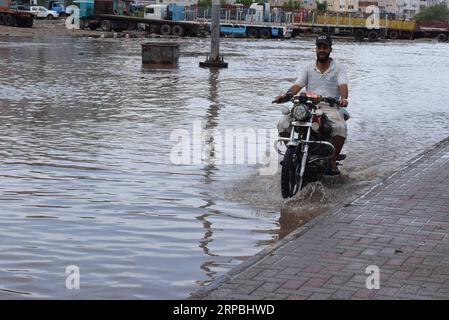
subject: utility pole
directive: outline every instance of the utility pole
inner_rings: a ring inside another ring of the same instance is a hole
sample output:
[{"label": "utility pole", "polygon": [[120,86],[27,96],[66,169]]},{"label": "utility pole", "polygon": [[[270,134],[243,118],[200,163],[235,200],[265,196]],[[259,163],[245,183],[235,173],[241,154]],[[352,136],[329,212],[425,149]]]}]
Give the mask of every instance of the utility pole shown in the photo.
[{"label": "utility pole", "polygon": [[223,56],[220,56],[219,51],[219,46],[220,38],[219,40],[220,32],[220,0],[212,0],[211,27],[211,53],[204,62],[200,62],[199,65],[200,67],[219,68],[228,68],[228,63],[223,60]]}]

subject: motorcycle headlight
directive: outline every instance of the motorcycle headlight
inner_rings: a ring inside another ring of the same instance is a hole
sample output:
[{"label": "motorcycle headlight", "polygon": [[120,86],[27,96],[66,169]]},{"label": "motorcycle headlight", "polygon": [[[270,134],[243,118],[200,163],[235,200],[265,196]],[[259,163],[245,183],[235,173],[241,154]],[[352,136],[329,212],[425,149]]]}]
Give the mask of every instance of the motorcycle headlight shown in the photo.
[{"label": "motorcycle headlight", "polygon": [[310,115],[310,113],[307,108],[303,105],[297,105],[293,108],[292,113],[292,114],[295,120],[300,121],[304,121],[308,119]]}]

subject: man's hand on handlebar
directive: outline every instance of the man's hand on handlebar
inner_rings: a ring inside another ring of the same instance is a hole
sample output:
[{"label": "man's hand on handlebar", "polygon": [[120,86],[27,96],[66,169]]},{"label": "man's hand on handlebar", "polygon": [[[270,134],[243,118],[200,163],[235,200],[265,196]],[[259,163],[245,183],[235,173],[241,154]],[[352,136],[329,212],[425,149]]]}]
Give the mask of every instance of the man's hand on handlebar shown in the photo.
[{"label": "man's hand on handlebar", "polygon": [[[317,104],[321,102],[325,102],[327,103],[332,107],[336,106],[345,107],[348,105],[348,100],[346,99],[337,100],[337,99],[330,97],[323,97],[323,96],[311,93],[307,94],[305,93],[301,93],[300,95],[295,98],[299,98],[299,101],[310,99],[312,100],[314,104]],[[277,103],[279,104],[291,101],[294,96],[293,92],[288,91],[285,94],[277,96],[274,101],[271,102],[273,103]]]},{"label": "man's hand on handlebar", "polygon": [[277,96],[273,102],[271,103],[277,103],[279,104],[284,103],[289,101],[293,98],[293,94],[289,92],[288,92],[283,95]]}]

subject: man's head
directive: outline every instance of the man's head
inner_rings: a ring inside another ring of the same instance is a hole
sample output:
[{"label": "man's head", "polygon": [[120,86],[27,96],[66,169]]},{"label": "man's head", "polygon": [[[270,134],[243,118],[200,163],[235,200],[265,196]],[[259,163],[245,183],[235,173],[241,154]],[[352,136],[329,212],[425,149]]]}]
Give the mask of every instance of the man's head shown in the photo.
[{"label": "man's head", "polygon": [[316,48],[317,60],[320,62],[325,62],[329,59],[331,51],[332,51],[332,40],[330,36],[326,34],[320,34],[316,39]]}]

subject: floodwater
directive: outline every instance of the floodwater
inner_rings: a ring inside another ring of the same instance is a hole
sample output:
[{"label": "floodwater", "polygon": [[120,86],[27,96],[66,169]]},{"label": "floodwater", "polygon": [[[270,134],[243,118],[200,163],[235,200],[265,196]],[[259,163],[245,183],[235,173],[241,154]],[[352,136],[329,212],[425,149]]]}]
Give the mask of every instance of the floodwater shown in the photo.
[{"label": "floodwater", "polygon": [[[271,104],[272,98],[288,88],[301,65],[314,58],[313,40],[264,40],[222,39],[221,50],[229,64],[229,69],[212,72],[198,67],[209,49],[209,39],[182,39],[179,68],[174,70],[155,70],[141,67],[141,39],[35,38],[5,38],[0,38],[0,298],[115,299],[181,299],[284,236],[300,224],[340,201],[345,201],[427,148],[449,135],[447,83],[449,76],[444,70],[449,63],[448,45],[443,43],[405,42],[371,43],[335,42],[333,58],[347,65],[350,79],[349,138],[345,148],[348,157],[342,168],[342,176],[311,187],[291,200],[281,200],[278,174],[261,176],[258,170],[262,165],[208,162],[175,165],[171,155],[174,143],[169,138],[177,128],[193,134],[195,124],[224,134],[225,130],[247,128],[262,131],[274,128],[281,114],[278,105]],[[68,290],[66,268],[73,265],[80,269],[80,290]]]}]

